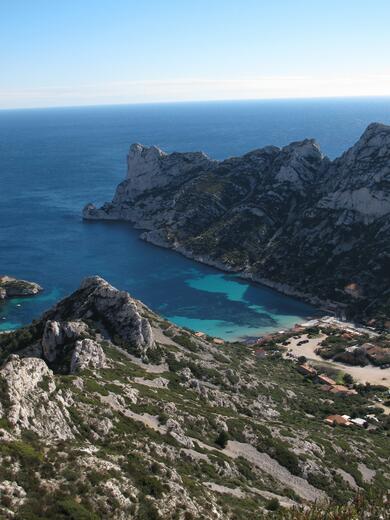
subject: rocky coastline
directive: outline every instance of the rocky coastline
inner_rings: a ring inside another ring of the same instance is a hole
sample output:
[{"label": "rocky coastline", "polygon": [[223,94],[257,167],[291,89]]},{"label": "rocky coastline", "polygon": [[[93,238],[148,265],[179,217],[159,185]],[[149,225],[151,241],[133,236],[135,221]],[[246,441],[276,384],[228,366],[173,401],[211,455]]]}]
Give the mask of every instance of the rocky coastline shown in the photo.
[{"label": "rocky coastline", "polygon": [[39,285],[37,283],[20,279],[15,278],[7,275],[0,275],[0,301],[12,298],[34,296],[43,291],[43,288]]},{"label": "rocky coastline", "polygon": [[89,220],[126,220],[142,231],[141,238],[158,246],[172,249],[190,258],[273,288],[287,295],[302,299],[328,312],[386,329],[390,326],[387,318],[390,307],[390,174],[388,165],[390,160],[390,127],[377,123],[369,125],[358,142],[337,159],[331,161],[322,154],[316,142],[310,138],[281,148],[270,146],[218,162],[201,153],[166,153],[155,147],[132,145],[127,159],[128,171],[126,179],[118,186],[113,200],[98,208],[88,203],[83,210],[83,218]]}]

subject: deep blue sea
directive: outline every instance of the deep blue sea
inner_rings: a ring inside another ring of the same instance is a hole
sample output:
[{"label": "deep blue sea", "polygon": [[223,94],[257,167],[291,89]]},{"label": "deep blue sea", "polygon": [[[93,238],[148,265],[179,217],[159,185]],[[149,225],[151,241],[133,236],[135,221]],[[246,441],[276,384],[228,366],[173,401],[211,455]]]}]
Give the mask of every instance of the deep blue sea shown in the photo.
[{"label": "deep blue sea", "polygon": [[130,143],[156,144],[167,151],[202,150],[218,160],[270,144],[281,145],[307,137],[315,137],[326,154],[334,158],[355,142],[368,124],[374,120],[390,124],[390,99],[380,99],[277,101],[222,102],[0,111],[0,273],[33,280],[41,284],[46,290],[37,297],[10,301],[0,306],[0,329],[16,328],[37,317],[60,298],[74,290],[85,276],[99,274],[118,288],[125,289],[155,310],[178,324],[228,339],[250,336],[284,328],[315,314],[316,310],[304,303],[193,262],[175,253],[155,247],[140,240],[138,232],[125,223],[82,222],[81,211],[86,202],[102,203],[111,199],[116,186],[126,175],[126,154]]}]

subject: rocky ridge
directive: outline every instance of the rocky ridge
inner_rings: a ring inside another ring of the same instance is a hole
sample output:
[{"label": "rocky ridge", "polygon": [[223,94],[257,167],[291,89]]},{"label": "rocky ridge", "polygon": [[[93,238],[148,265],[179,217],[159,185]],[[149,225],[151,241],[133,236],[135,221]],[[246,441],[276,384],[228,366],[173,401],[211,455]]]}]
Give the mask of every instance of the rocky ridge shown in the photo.
[{"label": "rocky ridge", "polygon": [[[354,495],[357,488],[385,492],[389,484],[386,422],[374,432],[336,430],[324,424],[323,419],[328,413],[345,409],[345,399],[336,395],[328,400],[318,388],[303,383],[302,377],[287,360],[272,356],[259,362],[247,346],[232,343],[218,348],[209,337],[201,338],[166,321],[127,293],[117,290],[99,276],[85,279],[77,291],[60,302],[28,327],[0,336],[0,517],[5,518],[79,518],[95,520],[102,518],[146,520],[233,519],[247,517],[289,519],[289,510],[311,505],[314,501],[343,503]],[[349,398],[348,409],[371,409],[364,393]]]},{"label": "rocky ridge", "polygon": [[336,308],[352,317],[367,320],[374,319],[376,325],[386,328],[390,325],[388,318],[390,310],[390,126],[374,123],[369,125],[358,142],[336,160],[331,161],[323,155],[314,140],[307,139],[281,148],[270,146],[222,161],[214,161],[199,153],[187,154],[167,154],[154,147],[132,145],[128,158],[128,177],[118,186],[113,201],[98,208],[89,203],[83,210],[84,219],[116,219],[129,221],[142,230],[142,238],[155,244],[173,249],[188,256],[271,286],[286,293],[296,295],[329,308]]}]

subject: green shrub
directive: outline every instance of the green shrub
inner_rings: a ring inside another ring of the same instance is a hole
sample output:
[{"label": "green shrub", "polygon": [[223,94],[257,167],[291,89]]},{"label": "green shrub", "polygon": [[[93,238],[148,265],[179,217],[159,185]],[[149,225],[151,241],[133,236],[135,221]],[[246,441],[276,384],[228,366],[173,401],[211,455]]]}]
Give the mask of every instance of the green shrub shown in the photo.
[{"label": "green shrub", "polygon": [[269,511],[276,511],[280,508],[280,504],[278,499],[276,497],[269,500],[266,505],[266,509]]},{"label": "green shrub", "polygon": [[222,430],[219,434],[215,441],[216,444],[223,449],[225,448],[229,439],[229,437],[228,433],[224,430]]},{"label": "green shrub", "polygon": [[179,334],[181,335],[177,335],[172,338],[175,342],[184,347],[192,351],[196,351],[197,349],[196,345],[194,343],[189,335],[183,334]]},{"label": "green shrub", "polygon": [[99,520],[99,518],[96,514],[89,511],[83,506],[71,498],[68,498],[58,503],[58,507],[60,512],[65,513],[66,517],[72,520]]}]

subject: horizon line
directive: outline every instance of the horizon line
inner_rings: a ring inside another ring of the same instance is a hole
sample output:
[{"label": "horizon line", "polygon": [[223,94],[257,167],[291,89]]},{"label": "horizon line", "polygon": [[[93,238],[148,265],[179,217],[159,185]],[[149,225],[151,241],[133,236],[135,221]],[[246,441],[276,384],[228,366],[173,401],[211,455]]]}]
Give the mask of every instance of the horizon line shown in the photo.
[{"label": "horizon line", "polygon": [[140,106],[171,105],[223,103],[248,102],[307,101],[346,100],[369,99],[377,100],[382,99],[390,99],[390,94],[370,95],[352,94],[352,95],[304,96],[268,97],[251,98],[207,99],[171,100],[130,102],[94,103],[88,104],[62,105],[32,106],[6,107],[0,107],[0,112],[12,111],[31,110],[69,109],[86,108]]}]

